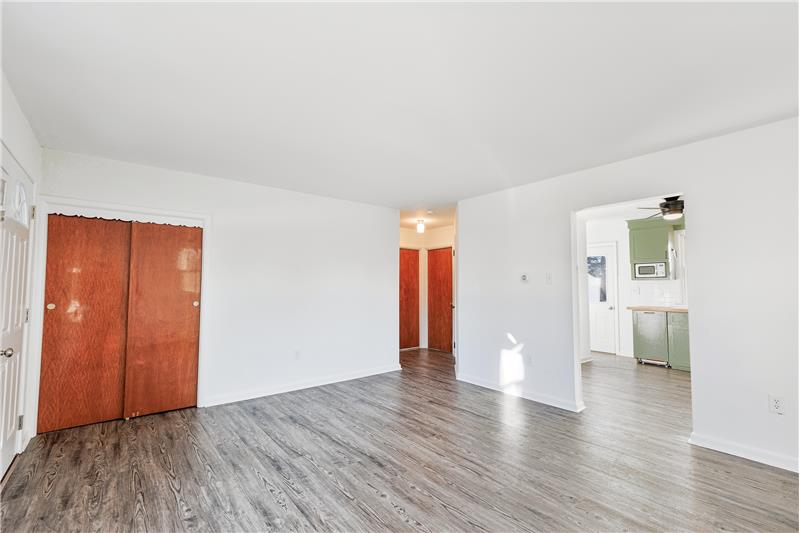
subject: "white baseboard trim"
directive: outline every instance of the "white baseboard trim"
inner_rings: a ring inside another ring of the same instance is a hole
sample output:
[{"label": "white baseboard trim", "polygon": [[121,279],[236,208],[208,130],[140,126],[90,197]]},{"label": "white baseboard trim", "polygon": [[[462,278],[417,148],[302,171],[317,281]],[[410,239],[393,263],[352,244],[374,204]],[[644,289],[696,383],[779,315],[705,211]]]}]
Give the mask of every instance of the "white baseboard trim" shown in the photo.
[{"label": "white baseboard trim", "polygon": [[299,381],[283,385],[240,391],[224,394],[213,395],[202,399],[198,398],[198,407],[207,407],[241,401],[308,388],[361,378],[400,370],[400,362],[365,370],[336,374],[308,380]]},{"label": "white baseboard trim", "polygon": [[690,444],[736,456],[795,472],[798,472],[798,457],[784,454],[780,454],[759,448],[751,447],[727,440],[698,434],[693,431],[688,441]]},{"label": "white baseboard trim", "polygon": [[[585,408],[583,402],[577,403],[574,401],[567,400],[550,395],[527,390],[523,390],[520,394],[514,394],[525,399],[573,412],[582,412]],[[480,378],[463,374],[458,374],[455,379],[506,394],[512,394],[503,390],[498,383],[493,382]]]}]

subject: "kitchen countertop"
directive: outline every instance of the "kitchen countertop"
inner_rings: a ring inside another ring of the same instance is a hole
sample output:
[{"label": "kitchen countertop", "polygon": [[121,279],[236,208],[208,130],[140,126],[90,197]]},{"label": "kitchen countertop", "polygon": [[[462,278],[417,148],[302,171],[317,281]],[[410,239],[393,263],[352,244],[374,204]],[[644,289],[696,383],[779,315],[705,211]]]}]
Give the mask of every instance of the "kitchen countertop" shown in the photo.
[{"label": "kitchen countertop", "polygon": [[641,305],[639,306],[628,306],[627,309],[634,311],[646,311],[663,312],[684,313],[688,313],[688,307],[674,306],[645,306]]}]

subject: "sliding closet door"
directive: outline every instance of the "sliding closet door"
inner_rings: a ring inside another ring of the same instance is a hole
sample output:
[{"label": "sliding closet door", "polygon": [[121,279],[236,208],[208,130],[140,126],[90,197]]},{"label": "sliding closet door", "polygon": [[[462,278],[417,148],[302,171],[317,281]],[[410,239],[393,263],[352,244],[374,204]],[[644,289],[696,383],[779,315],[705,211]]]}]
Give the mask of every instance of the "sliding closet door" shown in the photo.
[{"label": "sliding closet door", "polygon": [[192,406],[196,405],[202,234],[201,228],[194,228],[133,222],[131,232],[130,279],[124,413],[125,418]]},{"label": "sliding closet door", "polygon": [[122,416],[126,326],[129,260],[130,224],[126,222],[55,215],[49,215],[48,221],[45,303],[39,402],[38,431],[43,432],[118,418]]}]

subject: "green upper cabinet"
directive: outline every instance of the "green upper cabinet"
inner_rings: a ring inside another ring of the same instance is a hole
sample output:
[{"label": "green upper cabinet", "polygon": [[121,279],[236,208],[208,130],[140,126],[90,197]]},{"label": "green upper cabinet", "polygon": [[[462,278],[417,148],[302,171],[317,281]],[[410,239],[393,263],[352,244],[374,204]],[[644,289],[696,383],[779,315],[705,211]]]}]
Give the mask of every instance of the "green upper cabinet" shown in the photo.
[{"label": "green upper cabinet", "polygon": [[684,228],[684,218],[674,222],[666,221],[659,217],[644,219],[628,220],[630,261],[631,265],[631,274],[634,278],[634,265],[638,263],[645,263],[668,262],[669,246],[669,235],[671,231]]},{"label": "green upper cabinet", "polygon": [[630,255],[631,263],[641,263],[662,262],[667,260],[668,246],[668,236],[669,228],[664,225],[658,225],[656,226],[633,229],[629,229],[629,235]]}]

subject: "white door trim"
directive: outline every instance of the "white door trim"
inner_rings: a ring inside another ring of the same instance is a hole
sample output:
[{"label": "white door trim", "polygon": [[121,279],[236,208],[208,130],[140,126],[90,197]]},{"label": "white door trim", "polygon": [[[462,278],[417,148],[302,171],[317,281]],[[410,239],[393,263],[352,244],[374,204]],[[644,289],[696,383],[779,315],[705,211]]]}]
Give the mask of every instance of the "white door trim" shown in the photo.
[{"label": "white door trim", "polygon": [[[203,240],[201,291],[201,298],[205,300],[210,269],[209,250],[212,237],[212,216],[208,214],[162,210],[104,202],[99,202],[49,195],[39,195],[36,199],[36,220],[42,222],[50,214],[61,214],[131,221],[150,222],[203,228]],[[47,245],[47,224],[38,222],[34,228],[35,235],[31,274],[32,288],[30,301],[31,313],[29,328],[29,346],[25,368],[25,395],[23,408],[24,420],[21,450],[25,448],[30,440],[37,434],[39,388],[44,311],[44,297]],[[207,314],[204,310],[205,305],[201,305],[198,362],[197,406],[201,407],[206,404],[208,380],[204,365],[204,354],[208,345]]]},{"label": "white door trim", "polygon": [[[613,304],[614,306],[614,354],[619,356],[620,336],[620,325],[619,296],[619,262],[618,243],[615,241],[606,241],[600,242],[587,243],[587,256],[590,255],[589,252],[593,247],[613,247],[615,272],[614,273]],[[588,304],[588,298],[584,293],[583,297],[586,298]]]}]

